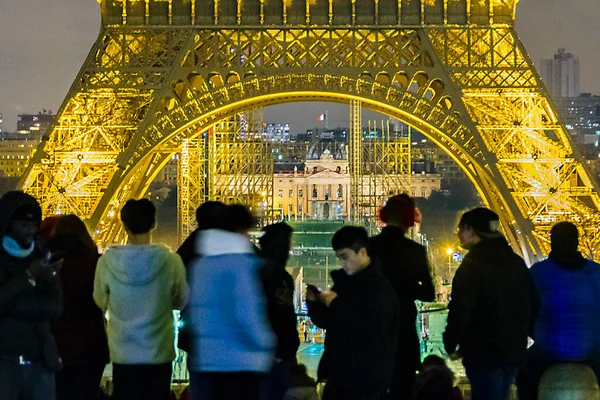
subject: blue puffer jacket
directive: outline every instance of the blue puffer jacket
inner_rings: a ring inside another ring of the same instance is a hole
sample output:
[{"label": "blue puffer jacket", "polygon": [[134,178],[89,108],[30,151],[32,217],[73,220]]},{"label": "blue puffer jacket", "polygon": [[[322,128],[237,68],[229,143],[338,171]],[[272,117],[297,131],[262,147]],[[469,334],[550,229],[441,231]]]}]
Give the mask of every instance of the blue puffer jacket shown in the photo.
[{"label": "blue puffer jacket", "polygon": [[248,239],[241,235],[219,230],[209,230],[201,233],[197,239],[196,250],[201,256],[191,263],[187,272],[190,289],[190,299],[186,308],[181,315],[189,335],[190,345],[188,364],[189,371],[204,372],[234,372],[238,371],[267,372],[271,369],[276,341],[267,318],[264,295],[259,278],[259,271],[264,263],[255,254],[253,246]]},{"label": "blue puffer jacket", "polygon": [[532,265],[531,272],[542,303],[534,327],[534,334],[535,346],[552,357],[560,360],[569,361],[582,360],[600,352],[600,265],[592,261],[585,260],[580,256],[569,259],[559,258],[551,253],[550,258]]}]

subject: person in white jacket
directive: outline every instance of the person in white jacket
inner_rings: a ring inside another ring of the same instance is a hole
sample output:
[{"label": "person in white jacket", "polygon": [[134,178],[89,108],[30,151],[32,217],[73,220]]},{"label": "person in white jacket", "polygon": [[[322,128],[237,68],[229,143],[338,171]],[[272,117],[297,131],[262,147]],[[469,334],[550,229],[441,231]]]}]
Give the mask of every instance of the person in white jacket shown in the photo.
[{"label": "person in white jacket", "polygon": [[128,200],[121,212],[121,218],[128,236],[128,245],[110,247],[99,260],[94,283],[94,299],[97,305],[107,313],[107,331],[111,361],[113,365],[113,400],[165,400],[170,398],[170,387],[172,371],[172,362],[175,356],[173,310],[183,308],[187,303],[189,288],[186,282],[184,266],[180,257],[165,245],[151,243],[151,232],[156,224],[156,210],[150,199]]}]

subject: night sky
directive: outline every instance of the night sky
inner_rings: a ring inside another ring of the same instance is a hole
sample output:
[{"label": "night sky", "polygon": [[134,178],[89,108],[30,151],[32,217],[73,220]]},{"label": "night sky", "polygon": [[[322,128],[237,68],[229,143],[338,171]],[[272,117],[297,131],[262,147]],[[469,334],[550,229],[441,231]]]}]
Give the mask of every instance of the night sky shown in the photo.
[{"label": "night sky", "polygon": [[[98,3],[94,0],[0,0],[0,111],[4,116],[3,130],[16,130],[16,114],[23,112],[32,113],[45,109],[57,110],[99,32],[100,16]],[[600,35],[600,0],[521,0],[518,11],[517,29],[535,63],[544,58],[550,58],[559,47],[565,47],[581,59],[581,91],[600,94],[600,79],[596,76],[600,63],[600,52],[597,45]],[[319,125],[315,118],[327,108],[329,112],[330,126],[347,125],[347,106],[316,103],[308,104],[302,103],[272,107],[265,110],[265,119],[272,122],[290,121],[294,133]],[[365,113],[365,117],[374,118],[373,113]]]}]

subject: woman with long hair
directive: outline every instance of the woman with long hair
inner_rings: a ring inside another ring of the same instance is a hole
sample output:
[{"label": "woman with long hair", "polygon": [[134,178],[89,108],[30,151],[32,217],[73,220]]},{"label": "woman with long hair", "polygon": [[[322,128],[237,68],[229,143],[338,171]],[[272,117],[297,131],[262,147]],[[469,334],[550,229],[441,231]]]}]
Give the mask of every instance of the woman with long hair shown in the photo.
[{"label": "woman with long hair", "polygon": [[95,304],[92,296],[96,266],[99,256],[97,246],[90,235],[84,222],[74,214],[58,217],[47,245],[53,259],[63,258],[63,267],[59,272],[64,294],[64,310],[60,318],[51,326],[64,367],[57,375],[57,400],[97,399],[104,368],[109,361],[108,348],[102,312]]}]

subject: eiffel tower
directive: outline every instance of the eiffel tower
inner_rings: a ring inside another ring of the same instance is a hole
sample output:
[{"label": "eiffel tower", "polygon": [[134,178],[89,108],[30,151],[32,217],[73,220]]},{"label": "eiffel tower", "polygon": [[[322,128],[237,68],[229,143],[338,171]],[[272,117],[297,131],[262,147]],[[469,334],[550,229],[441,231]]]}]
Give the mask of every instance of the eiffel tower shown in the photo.
[{"label": "eiffel tower", "polygon": [[[514,28],[517,0],[100,0],[102,30],[20,184],[22,188],[39,199],[45,214],[74,213],[86,219],[100,244],[117,240],[121,232],[116,215],[126,199],[143,196],[158,171],[176,154],[180,159],[179,192],[183,225],[190,221],[194,205],[224,195],[213,182],[218,173],[238,175],[236,198],[245,194],[247,201],[270,207],[268,190],[269,156],[260,140],[241,141],[220,133],[218,127],[254,108],[295,101],[327,101],[352,104],[353,110],[364,106],[412,125],[452,156],[471,180],[487,205],[499,213],[507,240],[531,262],[548,252],[550,227],[557,221],[570,220],[582,228],[584,252],[598,259],[600,242],[600,198],[596,185],[577,152]],[[360,174],[360,129],[351,133],[349,152],[351,174]],[[351,202],[358,202],[359,192],[353,189]]]}]

